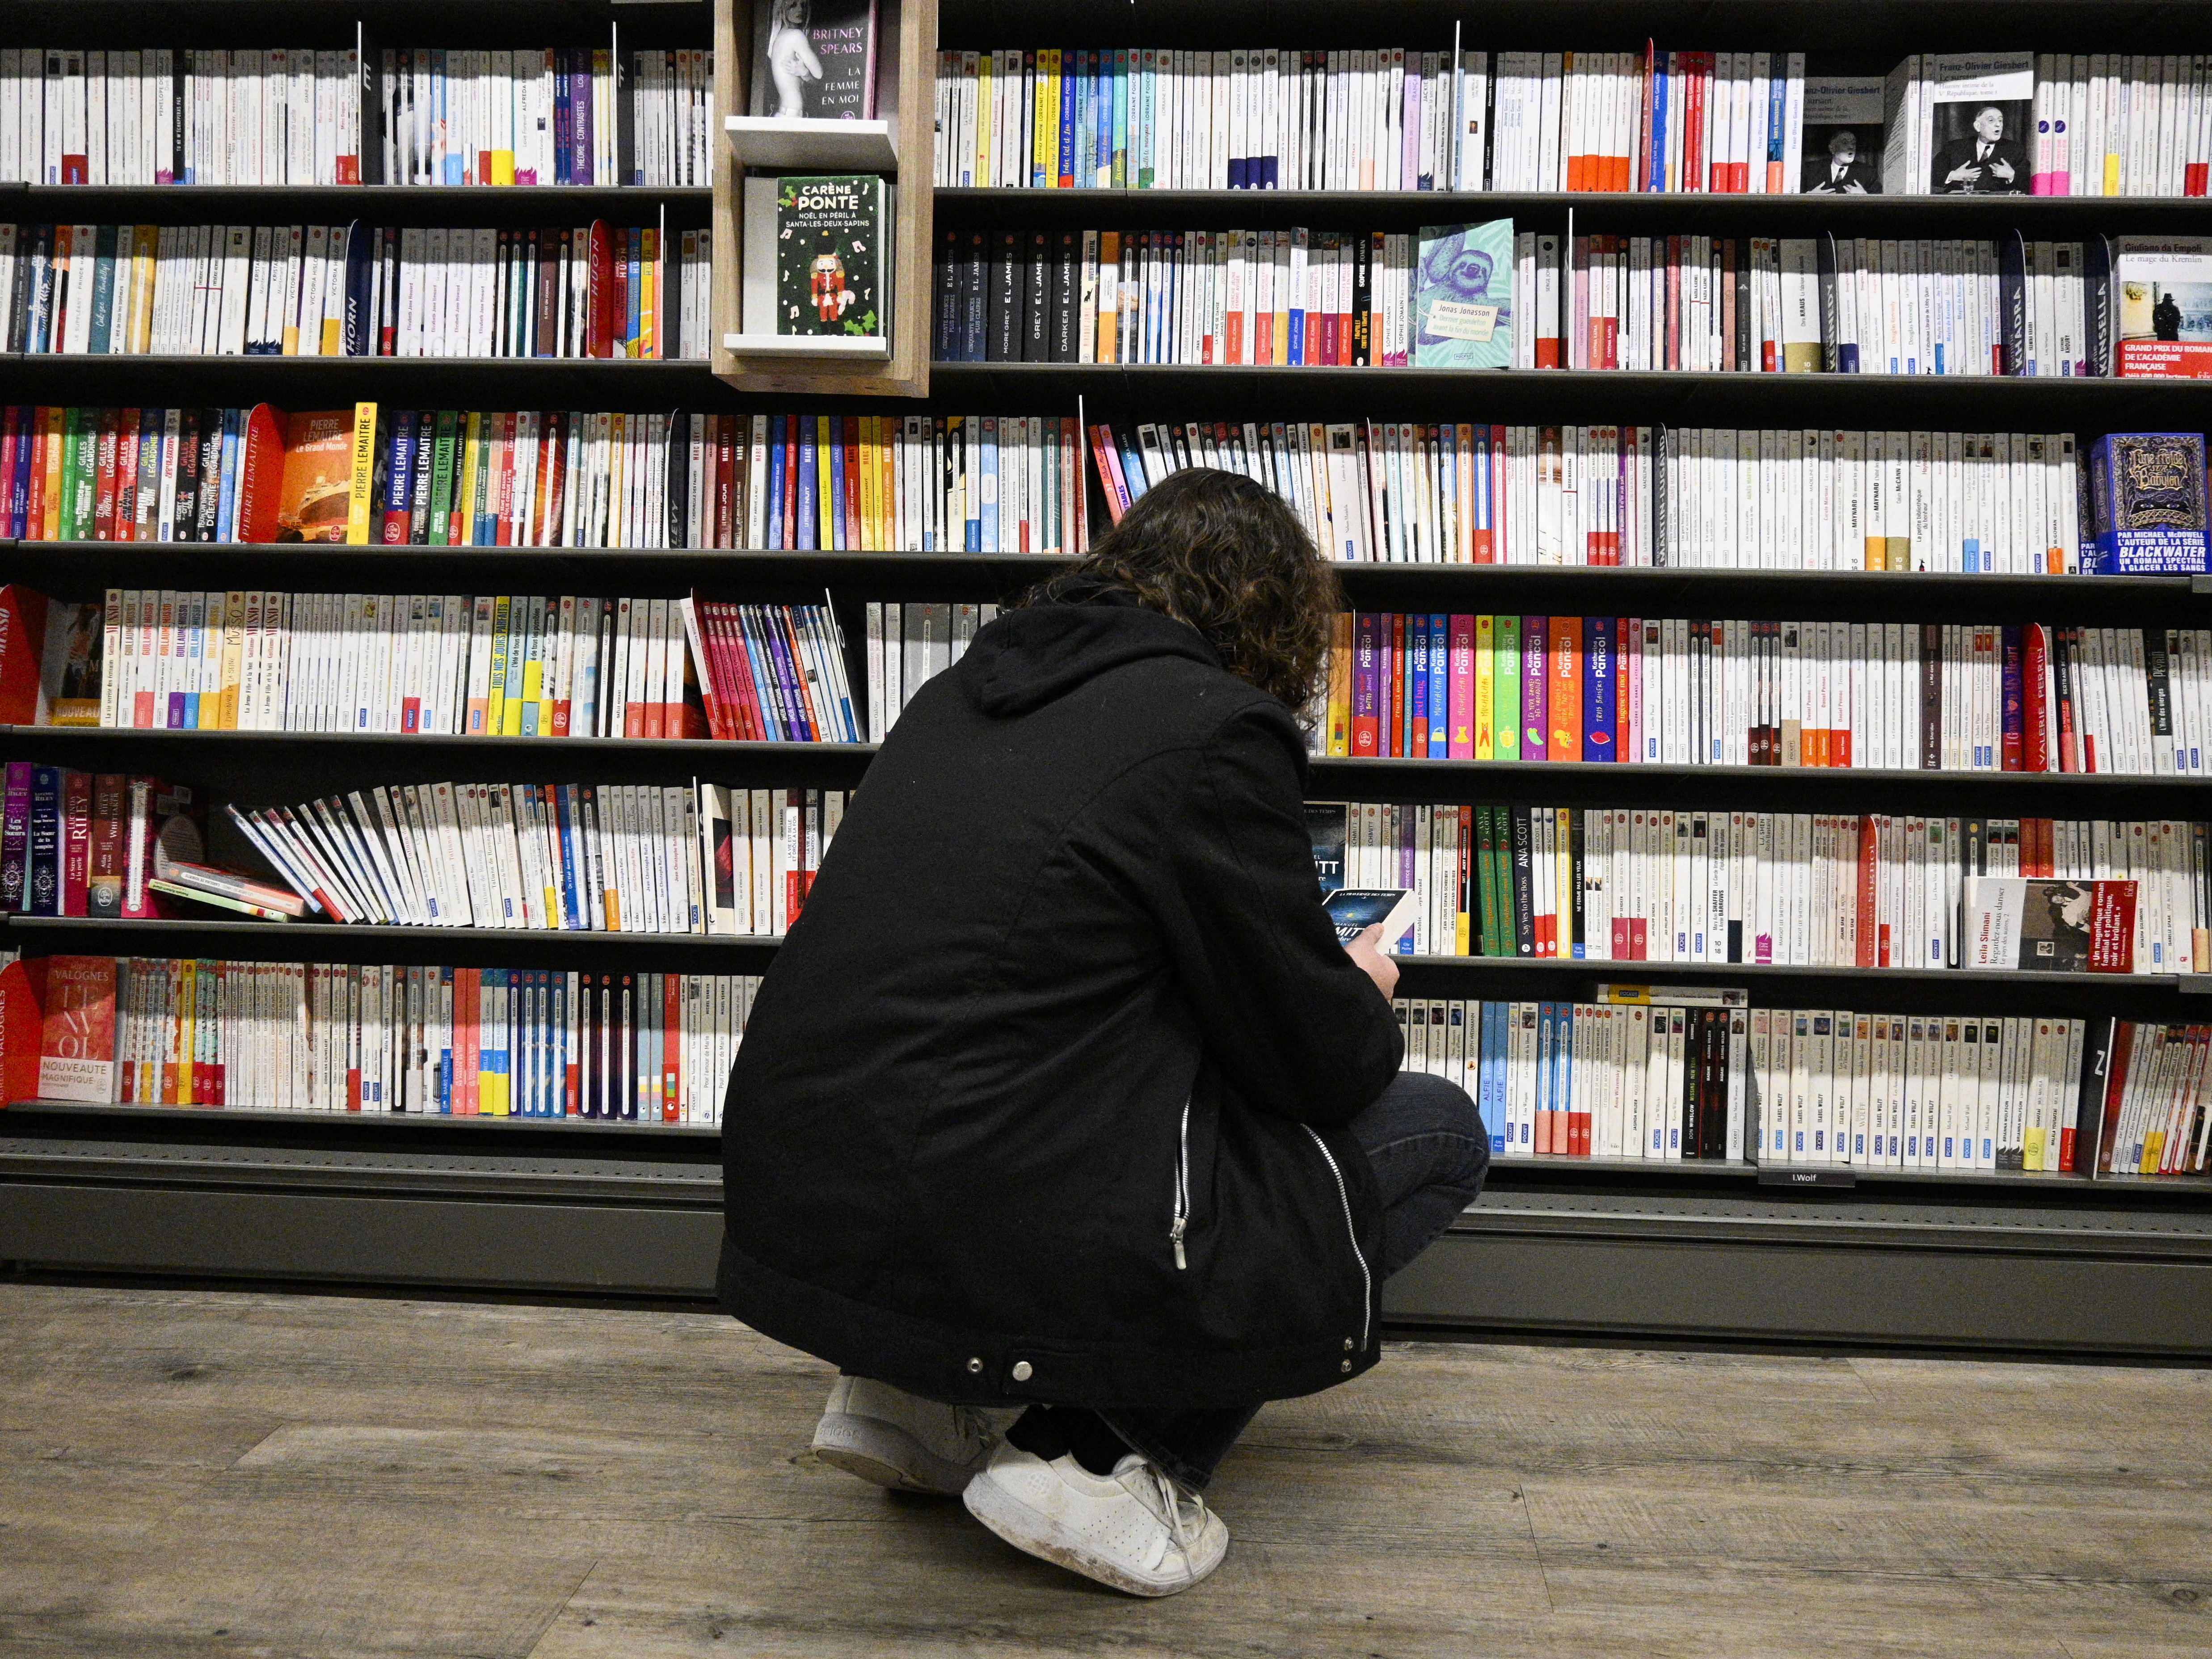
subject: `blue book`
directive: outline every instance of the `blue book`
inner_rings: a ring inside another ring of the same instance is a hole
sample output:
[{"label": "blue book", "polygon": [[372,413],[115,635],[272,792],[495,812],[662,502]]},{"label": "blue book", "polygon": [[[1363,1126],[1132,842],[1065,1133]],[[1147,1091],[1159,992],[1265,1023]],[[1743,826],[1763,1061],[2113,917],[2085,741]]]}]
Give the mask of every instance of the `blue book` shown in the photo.
[{"label": "blue book", "polygon": [[584,928],[576,872],[574,842],[577,785],[562,785],[553,792],[561,863],[561,890],[565,927],[574,931]]},{"label": "blue book", "polygon": [[1432,613],[1427,617],[1430,642],[1427,702],[1429,718],[1428,754],[1432,757],[1443,757],[1449,754],[1449,617],[1445,613]]},{"label": "blue book", "polygon": [[1653,81],[1653,102],[1650,141],[1646,160],[1648,191],[1662,191],[1666,189],[1665,164],[1668,144],[1669,94],[1673,77],[1672,52],[1658,53]]},{"label": "blue book", "polygon": [[1556,1037],[1557,1005],[1547,1000],[1539,1004],[1536,1048],[1534,1121],[1540,1124],[1547,1121],[1545,1115],[1556,1108],[1552,1064]]},{"label": "blue book", "polygon": [[239,464],[242,418],[246,411],[240,408],[223,410],[220,455],[221,482],[215,539],[227,543],[235,539],[237,487],[241,469]]},{"label": "blue book", "polygon": [[1426,614],[1415,612],[1404,617],[1406,695],[1403,700],[1405,728],[1400,735],[1398,752],[1409,757],[1415,754],[1414,734],[1419,733],[1425,740],[1430,725],[1428,709],[1430,643]]},{"label": "blue book", "polygon": [[1110,188],[1119,189],[1129,188],[1128,149],[1130,124],[1128,119],[1129,54],[1127,49],[1116,49],[1112,52],[1111,84],[1109,96],[1111,128],[1109,150],[1111,160]]},{"label": "blue book", "polygon": [[1617,758],[1617,680],[1614,641],[1618,619],[1607,616],[1587,618],[1583,659],[1583,760],[1610,763]]},{"label": "blue book", "polygon": [[[446,1043],[439,1051],[435,1108],[439,1115],[452,1115],[453,1073],[453,1024],[449,1017],[441,1023]],[[441,1010],[450,1011],[453,983],[453,968],[447,966],[436,970],[437,977],[434,994]]]},{"label": "blue book", "polygon": [[1477,1073],[1479,1114],[1489,1133],[1492,1156],[1503,1154],[1507,1147],[1506,1114],[1504,1109],[1502,1080],[1504,1065],[1507,1006],[1497,1001],[1480,1002],[1480,1061]]},{"label": "blue book", "polygon": [[844,488],[846,453],[843,439],[844,423],[841,416],[819,417],[827,432],[830,457],[830,473],[831,493],[832,548],[841,550],[848,549],[854,544],[848,527]]},{"label": "blue book", "polygon": [[550,1079],[549,1116],[562,1117],[567,1116],[570,974],[556,971],[550,975],[549,1062]]},{"label": "blue book", "polygon": [[[623,337],[625,347],[637,348],[641,342],[641,310],[642,300],[642,228],[632,228],[627,233],[626,319]],[[619,356],[638,356],[635,349],[624,349]]]},{"label": "blue book", "polygon": [[815,550],[817,545],[818,499],[817,483],[817,450],[814,417],[795,416],[799,434],[797,449],[798,474],[793,547],[802,550]]},{"label": "blue book", "polygon": [[1045,181],[1048,187],[1072,187],[1074,183],[1075,122],[1081,82],[1080,73],[1072,76],[1068,71],[1067,58],[1074,57],[1079,72],[1083,53],[1060,53],[1061,94],[1057,100],[1059,129],[1055,155],[1055,176]]},{"label": "blue book", "polygon": [[782,507],[787,465],[786,422],[793,416],[774,416],[774,428],[768,447],[769,485],[764,538],[769,547],[779,549],[789,546]]},{"label": "blue book", "polygon": [[999,514],[1000,504],[998,467],[997,417],[981,416],[980,476],[981,483],[981,550],[991,553],[1000,550]]}]

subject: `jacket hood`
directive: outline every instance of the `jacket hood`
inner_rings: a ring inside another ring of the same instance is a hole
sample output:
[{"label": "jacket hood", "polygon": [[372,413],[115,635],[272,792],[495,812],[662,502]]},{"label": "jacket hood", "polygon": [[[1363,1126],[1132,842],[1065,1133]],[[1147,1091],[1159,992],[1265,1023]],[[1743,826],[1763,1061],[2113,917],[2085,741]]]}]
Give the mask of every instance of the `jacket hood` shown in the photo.
[{"label": "jacket hood", "polygon": [[1149,658],[1179,657],[1218,667],[1218,658],[1190,625],[1138,605],[1131,594],[1103,588],[1075,602],[1038,605],[1008,611],[979,633],[961,662],[983,713],[1000,719],[1034,711],[1109,670]]}]

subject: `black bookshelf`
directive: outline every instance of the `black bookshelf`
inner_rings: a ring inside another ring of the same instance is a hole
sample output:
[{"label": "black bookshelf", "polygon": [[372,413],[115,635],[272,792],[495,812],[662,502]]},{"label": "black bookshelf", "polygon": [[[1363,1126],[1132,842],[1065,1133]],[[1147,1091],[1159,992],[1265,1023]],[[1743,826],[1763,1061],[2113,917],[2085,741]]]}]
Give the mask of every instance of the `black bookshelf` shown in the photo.
[{"label": "black bookshelf", "polygon": [[[1488,1192],[1438,1249],[1392,1284],[1386,1309],[1398,1329],[2204,1356],[2212,1353],[2212,1181],[1856,1170],[1850,1188],[1783,1185],[1753,1164],[1547,1158],[1498,1161]],[[88,1107],[31,1101],[0,1112],[0,1261],[106,1271],[689,1297],[709,1293],[720,1217],[716,1131],[689,1126]],[[1096,418],[1406,419],[2072,430],[2212,425],[2212,390],[2186,382],[1727,374],[935,364],[927,402],[738,393],[696,362],[3,356],[0,398],[13,402],[332,404],[361,398],[409,407],[1073,414]],[[1449,46],[1456,23],[1468,49],[1802,46],[1814,75],[1884,73],[1905,50],[2212,51],[2212,3],[1877,0],[1850,9],[1803,0],[1559,0],[1544,7],[1408,0],[1376,19],[1333,1],[942,0],[941,45]],[[274,547],[0,541],[0,576],[70,598],[140,584],[393,592],[427,588],[835,600],[856,669],[866,600],[1011,599],[1066,560],[1017,554],[515,548]],[[2205,198],[1810,198],[1790,196],[936,190],[933,209],[946,227],[1412,227],[1484,216],[1579,232],[1927,235],[2212,234]],[[2205,624],[2212,580],[1370,564],[1339,568],[1347,601],[1361,608],[1770,618]],[[857,786],[874,746],[16,729],[0,733],[5,755],[158,774],[254,805],[381,782],[460,778]],[[2212,816],[2212,785],[2169,778],[1337,759],[1312,763],[1315,798],[2127,817]],[[13,39],[61,44],[262,45],[278,11],[294,45],[483,45],[597,43],[618,27],[625,48],[707,44],[713,5],[595,0],[201,0],[183,40],[167,0],[21,0],[9,9]],[[2212,975],[2116,977],[1431,957],[1403,961],[1402,994],[1429,998],[1577,998],[1601,980],[1745,986],[1761,1006],[2212,1021]],[[15,951],[758,974],[775,961],[773,939],[205,921],[131,923],[12,917],[0,943]],[[708,222],[705,191],[627,187],[0,187],[0,218],[18,222],[307,222],[499,225]]]}]

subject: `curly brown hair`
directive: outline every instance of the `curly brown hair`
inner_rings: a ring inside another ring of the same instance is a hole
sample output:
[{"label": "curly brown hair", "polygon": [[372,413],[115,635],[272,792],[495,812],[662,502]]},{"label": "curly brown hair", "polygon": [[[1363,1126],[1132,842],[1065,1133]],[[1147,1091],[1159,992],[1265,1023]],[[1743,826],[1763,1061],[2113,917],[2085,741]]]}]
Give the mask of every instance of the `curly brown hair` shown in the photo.
[{"label": "curly brown hair", "polygon": [[1023,604],[1056,603],[1106,586],[1130,592],[1139,604],[1185,622],[1204,636],[1230,672],[1279,698],[1303,717],[1325,678],[1333,618],[1343,605],[1336,577],[1289,506],[1275,492],[1244,475],[1213,469],[1178,470],[1152,487],[1097,544],[1079,565],[1025,594]]}]

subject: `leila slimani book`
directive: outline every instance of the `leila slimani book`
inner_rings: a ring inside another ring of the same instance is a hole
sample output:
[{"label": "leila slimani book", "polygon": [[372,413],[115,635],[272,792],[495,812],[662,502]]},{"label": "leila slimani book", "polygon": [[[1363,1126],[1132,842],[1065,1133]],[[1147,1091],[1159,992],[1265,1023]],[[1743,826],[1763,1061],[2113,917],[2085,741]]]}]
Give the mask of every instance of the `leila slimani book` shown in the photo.
[{"label": "leila slimani book", "polygon": [[746,333],[881,338],[887,333],[890,264],[884,257],[890,214],[890,187],[879,174],[753,177],[745,181],[744,319]]}]

